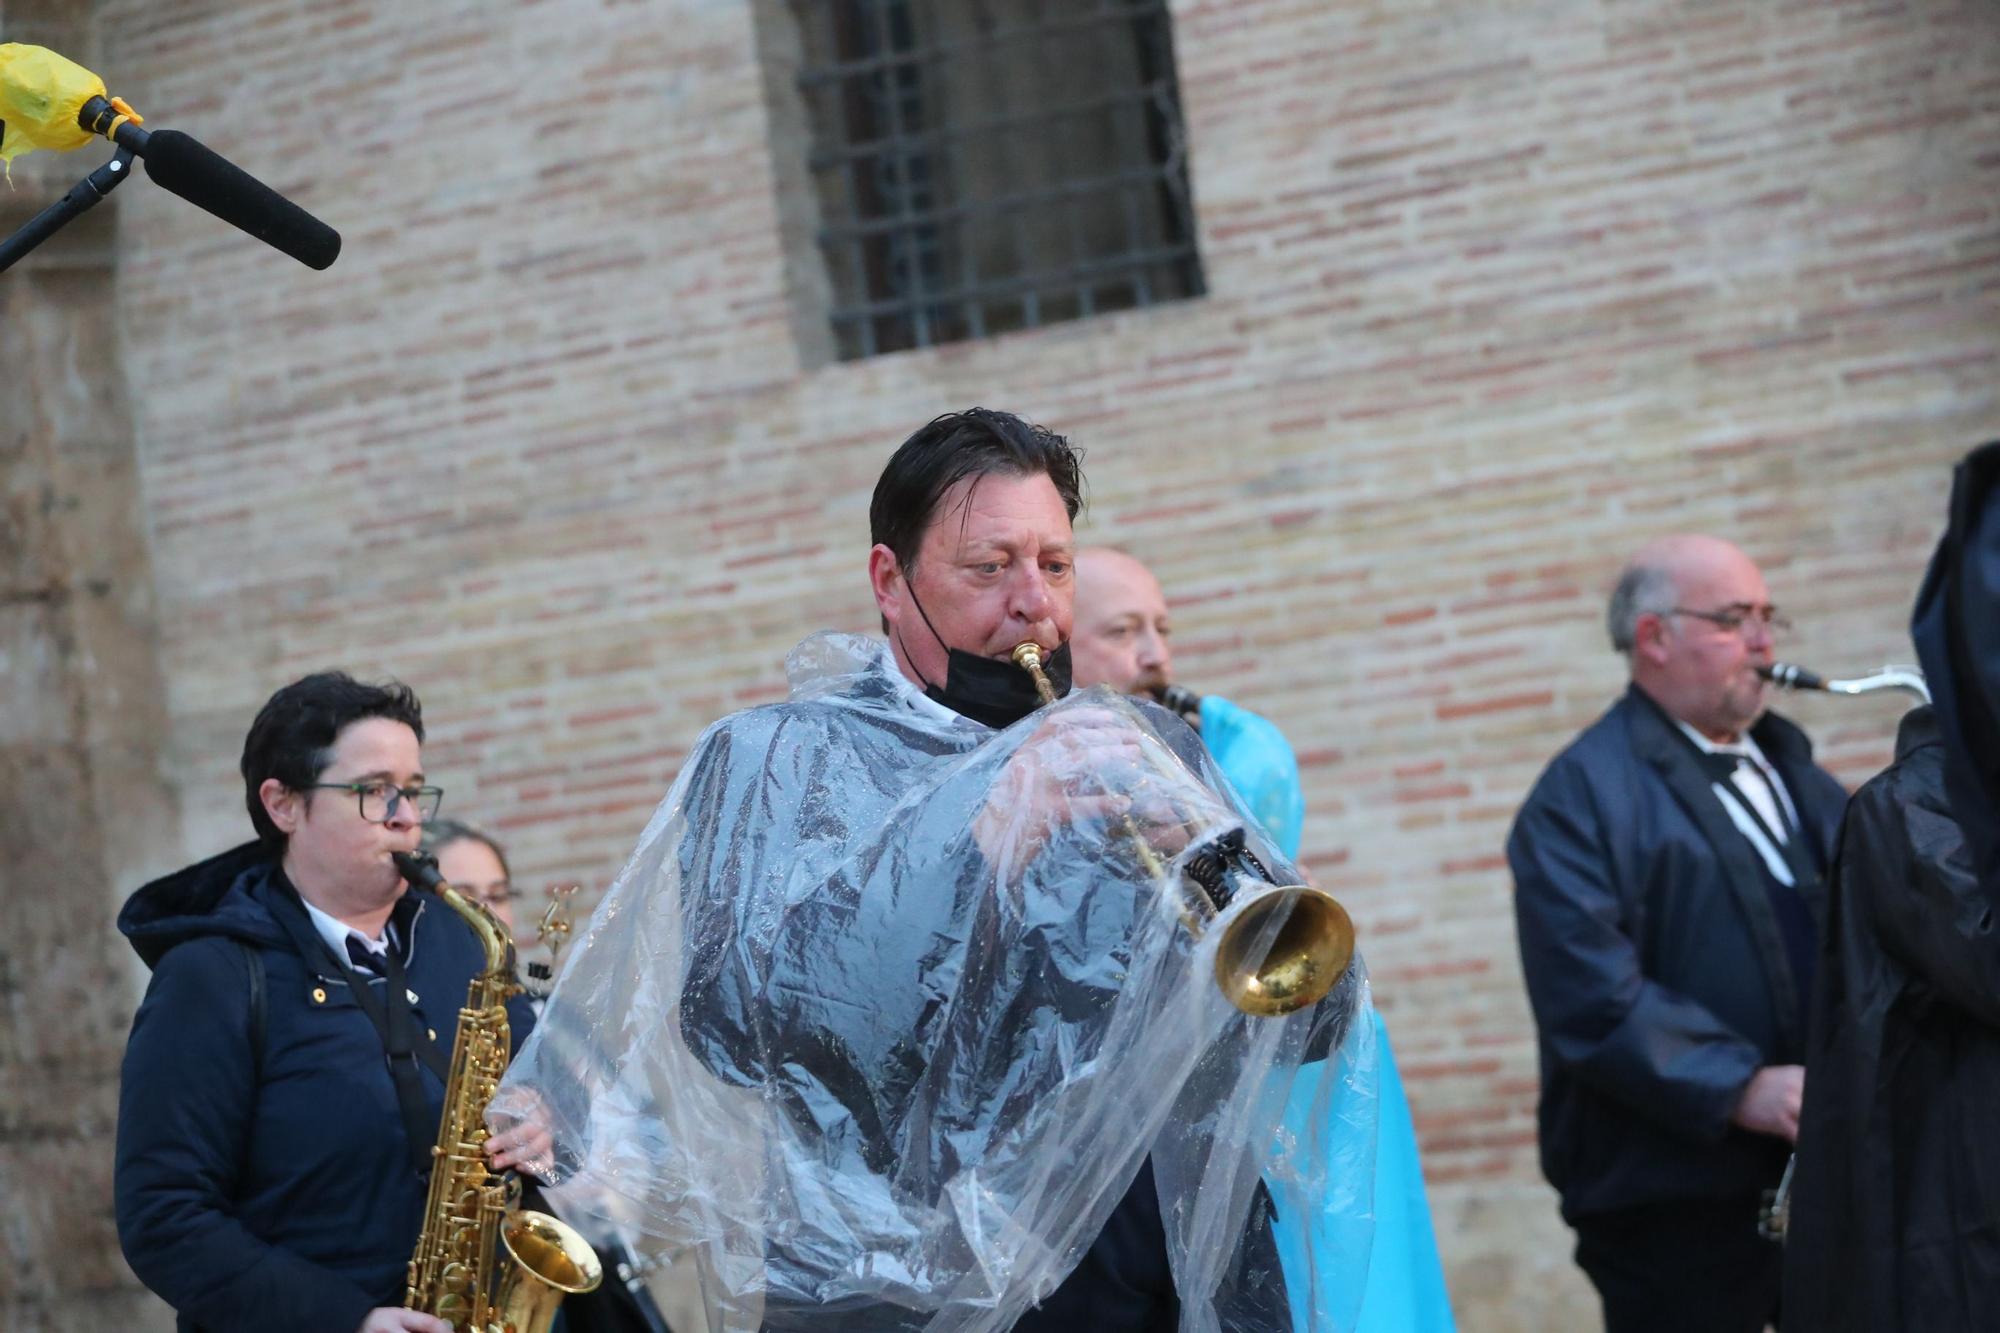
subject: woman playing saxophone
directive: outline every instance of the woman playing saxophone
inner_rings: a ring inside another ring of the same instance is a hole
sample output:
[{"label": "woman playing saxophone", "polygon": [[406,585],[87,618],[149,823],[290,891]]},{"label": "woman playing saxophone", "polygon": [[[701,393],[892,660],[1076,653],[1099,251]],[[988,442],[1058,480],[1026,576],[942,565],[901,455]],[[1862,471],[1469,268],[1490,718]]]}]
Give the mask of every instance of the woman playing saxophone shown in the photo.
[{"label": "woman playing saxophone", "polygon": [[[254,841],[144,886],[129,899],[118,924],[153,973],[125,1052],[116,1148],[116,1213],[123,1250],[137,1276],[176,1309],[180,1329],[225,1333],[280,1329],[310,1333],[449,1333],[448,1321],[405,1305],[409,1264],[420,1230],[456,1030],[471,983],[491,968],[482,940],[434,893],[409,887],[392,857],[416,850],[421,825],[442,799],[423,774],[421,705],[407,686],[363,684],[338,673],[316,673],[277,691],[251,724],[240,761]],[[495,1172],[547,1153],[547,1139],[528,1127],[480,1145]],[[530,1023],[525,1005],[513,997],[499,1002],[515,1037]]]}]

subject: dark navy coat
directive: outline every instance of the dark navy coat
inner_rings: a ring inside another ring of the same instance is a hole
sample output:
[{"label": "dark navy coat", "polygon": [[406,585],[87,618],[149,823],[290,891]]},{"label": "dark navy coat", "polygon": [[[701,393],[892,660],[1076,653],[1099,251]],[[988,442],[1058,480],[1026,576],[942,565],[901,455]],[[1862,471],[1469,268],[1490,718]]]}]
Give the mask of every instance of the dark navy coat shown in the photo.
[{"label": "dark navy coat", "polygon": [[[154,970],[123,1060],[114,1196],[122,1249],[135,1274],[179,1313],[179,1328],[222,1332],[353,1333],[371,1307],[400,1305],[428,1185],[412,1169],[405,1128],[381,1039],[329,957],[302,958],[272,913],[278,867],[252,844],[147,885],[126,903],[118,926]],[[474,933],[436,897],[413,891],[397,906],[394,920],[409,943],[406,968],[417,1015],[448,1054],[470,981],[485,963]],[[265,1013],[261,1043],[254,1041],[248,944],[263,965]],[[425,1069],[431,1124],[442,1111],[443,1084]],[[518,999],[509,1008],[517,1041],[532,1020]]]},{"label": "dark navy coat", "polygon": [[[1508,844],[1523,968],[1539,1036],[1542,1089],[1538,1123],[1543,1168],[1570,1218],[1670,1200],[1748,1195],[1776,1184],[1788,1152],[1782,1140],[1733,1127],[1730,1116],[1750,1076],[1762,1065],[1803,1063],[1807,1021],[1761,863],[1716,796],[1692,745],[1659,706],[1635,687],[1549,765],[1517,817]],[[1811,762],[1811,745],[1797,726],[1768,713],[1750,733],[1779,773],[1800,814],[1806,847],[1823,871],[1846,797],[1838,782]]]}]

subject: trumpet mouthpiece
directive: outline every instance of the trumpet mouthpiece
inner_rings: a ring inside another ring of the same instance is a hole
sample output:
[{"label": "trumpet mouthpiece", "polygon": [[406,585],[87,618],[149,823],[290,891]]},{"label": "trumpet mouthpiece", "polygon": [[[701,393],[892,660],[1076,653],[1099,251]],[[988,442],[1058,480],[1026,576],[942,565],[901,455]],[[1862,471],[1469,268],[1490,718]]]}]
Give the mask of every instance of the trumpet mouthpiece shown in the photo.
[{"label": "trumpet mouthpiece", "polygon": [[1057,702],[1054,687],[1044,672],[1042,654],[1038,644],[1031,640],[1017,645],[1011,652],[1010,656],[1014,663],[1031,675],[1040,704],[1047,705]]}]

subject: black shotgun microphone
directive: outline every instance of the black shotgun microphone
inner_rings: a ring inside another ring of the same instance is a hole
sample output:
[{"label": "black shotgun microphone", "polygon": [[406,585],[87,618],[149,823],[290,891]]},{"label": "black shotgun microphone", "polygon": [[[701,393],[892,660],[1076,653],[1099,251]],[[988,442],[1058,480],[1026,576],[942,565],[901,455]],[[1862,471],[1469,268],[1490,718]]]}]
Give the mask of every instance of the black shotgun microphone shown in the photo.
[{"label": "black shotgun microphone", "polygon": [[327,269],[339,255],[341,237],[332,228],[191,137],[175,130],[151,131],[142,158],[148,177],[169,191],[316,270]]},{"label": "black shotgun microphone", "polygon": [[84,106],[78,122],[91,133],[110,133],[113,141],[142,158],[148,177],[167,190],[314,269],[327,269],[339,255],[341,240],[338,232],[187,134],[171,130],[148,131],[128,121],[117,124],[114,109],[102,98],[91,98]]}]

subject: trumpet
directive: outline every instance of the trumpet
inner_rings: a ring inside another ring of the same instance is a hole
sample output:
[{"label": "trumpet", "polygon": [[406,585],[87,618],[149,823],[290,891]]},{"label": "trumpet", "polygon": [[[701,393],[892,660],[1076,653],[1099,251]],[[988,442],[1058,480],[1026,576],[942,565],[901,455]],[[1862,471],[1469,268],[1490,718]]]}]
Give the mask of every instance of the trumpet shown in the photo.
[{"label": "trumpet", "polygon": [[1908,665],[1887,665],[1872,674],[1851,679],[1829,680],[1793,663],[1774,662],[1756,668],[1762,677],[1785,689],[1820,691],[1851,696],[1857,696],[1887,690],[1899,690],[1910,694],[1926,704],[1932,701],[1921,668]]},{"label": "trumpet", "polygon": [[[1183,858],[1185,885],[1179,906],[1181,921],[1197,942],[1215,939],[1214,973],[1217,986],[1236,1008],[1253,1016],[1282,1016],[1312,1006],[1330,992],[1352,960],[1356,935],[1350,916],[1334,897],[1310,885],[1277,885],[1245,845],[1244,831],[1240,826],[1210,840]],[[1028,641],[1012,650],[1012,661],[1030,674],[1043,705],[1056,703],[1054,690],[1043,670],[1040,646]],[[1121,831],[1133,842],[1148,877],[1158,882],[1166,878],[1157,852],[1126,816]]]}]

